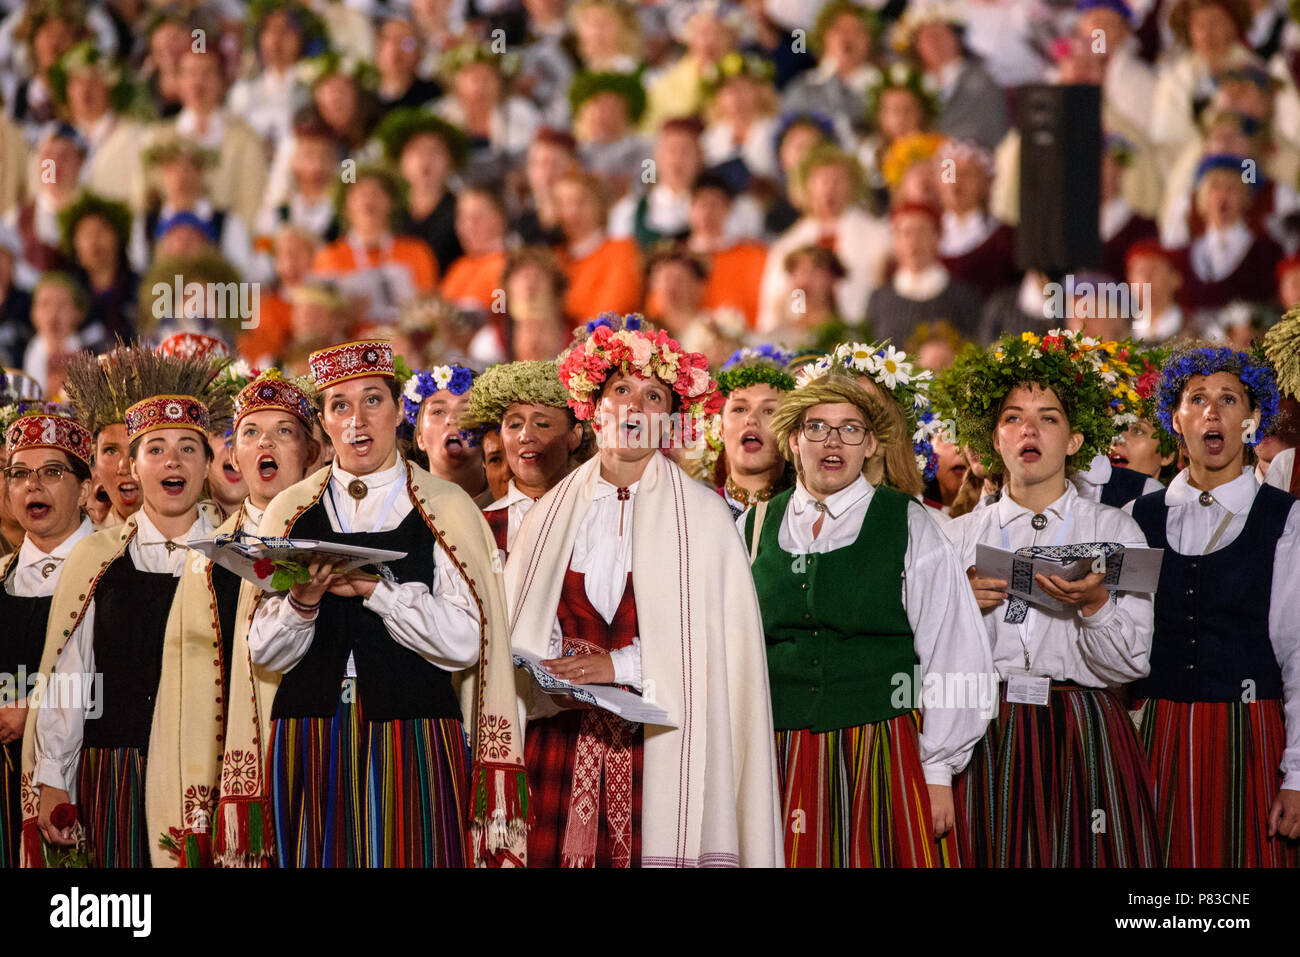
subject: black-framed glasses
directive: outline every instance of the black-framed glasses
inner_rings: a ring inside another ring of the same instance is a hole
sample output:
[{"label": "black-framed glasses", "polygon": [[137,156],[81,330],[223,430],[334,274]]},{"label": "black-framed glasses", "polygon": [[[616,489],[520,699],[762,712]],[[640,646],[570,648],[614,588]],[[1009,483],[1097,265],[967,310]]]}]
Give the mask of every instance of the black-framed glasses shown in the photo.
[{"label": "black-framed glasses", "polygon": [[841,442],[846,445],[857,446],[864,443],[869,431],[863,424],[851,422],[844,423],[839,426],[832,426],[820,420],[812,420],[804,424],[802,431],[804,438],[811,442],[822,443],[828,440],[832,432],[837,433]]},{"label": "black-framed glasses", "polygon": [[26,482],[34,473],[37,477],[39,484],[54,484],[60,481],[69,470],[63,466],[55,465],[46,465],[35,469],[24,467],[10,467],[5,469],[3,473],[7,481],[18,483]]}]

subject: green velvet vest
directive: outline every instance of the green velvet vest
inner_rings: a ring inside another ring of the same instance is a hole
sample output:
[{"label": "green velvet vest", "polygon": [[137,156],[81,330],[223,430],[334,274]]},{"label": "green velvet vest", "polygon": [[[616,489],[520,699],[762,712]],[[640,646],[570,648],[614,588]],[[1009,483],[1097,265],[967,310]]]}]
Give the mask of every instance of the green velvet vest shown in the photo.
[{"label": "green velvet vest", "polygon": [[[775,729],[808,729],[819,732],[885,721],[911,709],[892,705],[898,675],[906,675],[909,688],[919,661],[914,649],[913,635],[902,601],[904,559],[908,540],[906,495],[880,485],[874,493],[855,544],[826,553],[798,556],[780,549],[777,537],[793,490],[771,498],[752,570],[760,603],[765,634]],[[746,541],[752,540],[754,513],[749,511]]]}]

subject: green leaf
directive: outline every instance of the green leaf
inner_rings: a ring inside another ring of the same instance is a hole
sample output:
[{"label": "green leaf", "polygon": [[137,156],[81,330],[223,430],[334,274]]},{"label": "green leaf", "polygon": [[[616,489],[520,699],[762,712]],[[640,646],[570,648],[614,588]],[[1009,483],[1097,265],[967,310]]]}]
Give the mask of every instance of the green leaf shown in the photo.
[{"label": "green leaf", "polygon": [[273,574],[271,580],[271,586],[274,591],[286,591],[290,589],[294,583],[293,574],[287,570],[281,569],[277,569]]},{"label": "green leaf", "polygon": [[304,584],[310,582],[312,577],[310,571],[306,566],[298,565],[294,571],[293,579],[296,584]]}]

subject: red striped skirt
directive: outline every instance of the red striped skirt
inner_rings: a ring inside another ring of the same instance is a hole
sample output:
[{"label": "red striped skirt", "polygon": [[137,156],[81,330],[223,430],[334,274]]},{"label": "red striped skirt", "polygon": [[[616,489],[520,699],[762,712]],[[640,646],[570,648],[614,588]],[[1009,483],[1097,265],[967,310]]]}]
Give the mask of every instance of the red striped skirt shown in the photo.
[{"label": "red striped skirt", "polygon": [[819,733],[805,729],[777,731],[776,742],[784,822],[786,863],[790,867],[940,867],[960,864],[953,831],[937,842],[934,836],[929,794],[919,757],[917,712],[911,712],[883,722]]},{"label": "red striped skirt", "polygon": [[78,784],[79,817],[86,831],[86,847],[90,867],[133,868],[151,868],[151,847],[163,835],[148,835],[145,810],[145,785],[146,751],[136,748],[91,748],[83,748],[80,757]]},{"label": "red striped skirt", "polygon": [[1229,702],[1181,702],[1150,698],[1143,707],[1142,734],[1149,756],[1165,864],[1174,867],[1293,867],[1300,864],[1300,841],[1268,836],[1268,817],[1280,787],[1279,768],[1285,744],[1285,719],[1281,701]]},{"label": "red striped skirt", "polygon": [[[1156,819],[1148,771],[1140,743],[1126,710],[1111,691],[1053,683],[1048,706],[1009,704],[1003,696],[991,749],[978,747],[960,782],[964,801],[957,801],[959,822],[967,831],[961,842],[966,847],[991,849],[994,866],[1103,867],[1159,867]],[[994,795],[993,813],[989,816],[981,801]],[[994,831],[987,838],[979,831],[991,822]]]},{"label": "red striped skirt", "polygon": [[420,718],[367,722],[360,701],[343,696],[334,718],[285,718],[272,722],[268,775],[277,864],[281,867],[463,867],[467,863],[469,771],[468,749],[460,720]]}]

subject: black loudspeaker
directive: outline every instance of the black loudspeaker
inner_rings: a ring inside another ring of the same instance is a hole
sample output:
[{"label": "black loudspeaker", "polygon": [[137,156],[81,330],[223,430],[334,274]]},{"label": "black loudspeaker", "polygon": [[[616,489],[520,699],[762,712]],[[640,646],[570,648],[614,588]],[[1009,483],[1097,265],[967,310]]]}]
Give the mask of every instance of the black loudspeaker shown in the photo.
[{"label": "black loudspeaker", "polygon": [[1100,169],[1102,145],[1100,87],[1079,85],[1058,86],[1032,85],[1019,88],[1017,99],[1017,125],[1020,135],[1020,222],[1016,232],[1016,257],[1019,268],[1038,270],[1054,277],[1074,270],[1100,266],[1101,244],[1099,233]]}]

